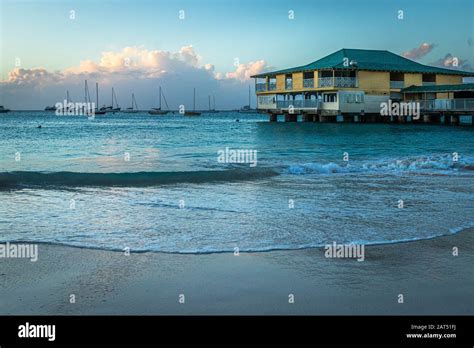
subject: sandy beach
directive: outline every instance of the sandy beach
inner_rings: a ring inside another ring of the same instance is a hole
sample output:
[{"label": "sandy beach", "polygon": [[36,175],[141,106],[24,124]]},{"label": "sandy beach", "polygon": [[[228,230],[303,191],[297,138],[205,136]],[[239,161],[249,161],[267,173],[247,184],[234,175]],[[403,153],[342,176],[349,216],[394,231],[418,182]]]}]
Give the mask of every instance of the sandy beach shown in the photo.
[{"label": "sandy beach", "polygon": [[[473,290],[474,286],[474,228],[456,234],[427,240],[365,247],[365,261],[359,262],[353,259],[327,259],[323,248],[300,250],[234,254],[226,253],[191,255],[156,253],[132,253],[128,256],[121,252],[105,251],[44,244],[39,245],[37,263],[24,259],[0,259],[0,315],[149,314],[247,314],[251,315],[272,314],[302,314],[321,315],[344,314],[400,314],[453,315],[474,314]],[[405,303],[398,303],[398,294],[403,294]],[[459,256],[453,256],[453,247],[459,248]],[[75,294],[76,303],[70,303],[70,294]],[[294,303],[289,303],[289,294],[294,294]]]}]

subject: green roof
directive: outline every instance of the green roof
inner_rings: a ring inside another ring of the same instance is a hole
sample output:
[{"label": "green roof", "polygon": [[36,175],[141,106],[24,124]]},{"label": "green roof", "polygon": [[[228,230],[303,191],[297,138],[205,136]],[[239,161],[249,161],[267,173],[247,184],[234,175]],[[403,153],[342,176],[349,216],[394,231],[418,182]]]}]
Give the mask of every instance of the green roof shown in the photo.
[{"label": "green roof", "polygon": [[[385,50],[346,49],[342,49],[325,57],[306,65],[275,71],[258,74],[251,77],[263,77],[289,73],[329,69],[354,70],[386,71],[393,72],[422,73],[445,74],[469,76],[474,76],[474,72],[470,72],[429,66],[418,63]],[[343,65],[345,61],[352,62],[356,62],[356,65],[348,66]]]},{"label": "green roof", "polygon": [[445,85],[422,86],[411,86],[400,90],[404,93],[408,93],[429,92],[444,92],[467,91],[474,91],[474,83],[465,83],[467,84]]}]

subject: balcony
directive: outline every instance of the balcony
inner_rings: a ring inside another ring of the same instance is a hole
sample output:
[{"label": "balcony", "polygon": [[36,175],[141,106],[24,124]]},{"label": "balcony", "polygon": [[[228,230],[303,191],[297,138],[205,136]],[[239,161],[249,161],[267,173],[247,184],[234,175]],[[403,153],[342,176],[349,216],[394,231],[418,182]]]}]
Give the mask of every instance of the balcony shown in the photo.
[{"label": "balcony", "polygon": [[275,91],[276,89],[276,82],[269,82],[268,85],[268,91]]},{"label": "balcony", "polygon": [[288,90],[292,90],[293,88],[293,82],[292,80],[289,80],[285,81],[285,89]]},{"label": "balcony", "polygon": [[358,85],[358,81],[356,77],[324,77],[318,79],[318,86],[319,88],[324,87],[357,87]]},{"label": "balcony", "polygon": [[314,78],[309,78],[311,79],[304,79],[303,82],[303,88],[314,88]]},{"label": "balcony", "polygon": [[474,98],[465,99],[443,99],[423,100],[419,101],[421,110],[438,111],[474,111]]},{"label": "balcony", "polygon": [[306,100],[295,100],[281,101],[277,101],[277,108],[280,109],[286,109],[292,106],[296,109],[307,108],[314,108],[312,109],[318,108],[318,100],[314,99],[308,99]]},{"label": "balcony", "polygon": [[257,83],[256,86],[256,91],[258,92],[262,92],[267,90],[266,85],[266,83]]},{"label": "balcony", "polygon": [[436,82],[422,82],[422,86],[435,86],[436,84]]},{"label": "balcony", "polygon": [[404,88],[404,81],[390,81],[390,88],[393,89],[399,89]]}]

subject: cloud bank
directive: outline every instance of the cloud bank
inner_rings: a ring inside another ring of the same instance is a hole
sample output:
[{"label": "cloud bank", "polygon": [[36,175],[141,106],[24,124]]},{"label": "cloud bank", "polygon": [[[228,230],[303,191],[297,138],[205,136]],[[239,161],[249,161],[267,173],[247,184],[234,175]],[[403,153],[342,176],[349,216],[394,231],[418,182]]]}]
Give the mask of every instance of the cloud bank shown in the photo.
[{"label": "cloud bank", "polygon": [[183,46],[176,52],[157,50],[150,50],[139,46],[126,47],[119,51],[108,51],[102,53],[99,61],[87,60],[81,61],[77,66],[73,66],[60,71],[51,72],[41,67],[29,69],[17,68],[10,72],[7,79],[0,84],[3,105],[13,109],[41,109],[64,99],[67,89],[75,101],[83,100],[84,80],[88,79],[90,87],[99,82],[101,91],[99,104],[109,104],[110,88],[114,86],[123,108],[128,106],[131,93],[135,93],[140,109],[147,109],[157,104],[157,94],[158,86],[162,86],[171,108],[177,108],[179,104],[190,105],[192,101],[192,93],[194,86],[197,90],[197,107],[202,109],[207,108],[208,95],[216,95],[216,108],[236,108],[248,103],[248,85],[254,86],[250,76],[271,69],[264,60],[239,64],[230,72],[216,72],[213,64],[204,62],[193,46]]}]

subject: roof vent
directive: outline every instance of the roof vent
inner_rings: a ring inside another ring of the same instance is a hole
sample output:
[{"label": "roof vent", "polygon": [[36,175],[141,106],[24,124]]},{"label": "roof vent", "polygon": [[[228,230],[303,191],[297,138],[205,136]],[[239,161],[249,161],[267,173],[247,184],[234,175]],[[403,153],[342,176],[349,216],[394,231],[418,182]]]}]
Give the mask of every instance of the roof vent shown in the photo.
[{"label": "roof vent", "polygon": [[349,66],[357,67],[357,61],[351,60],[349,64],[351,65]]}]

